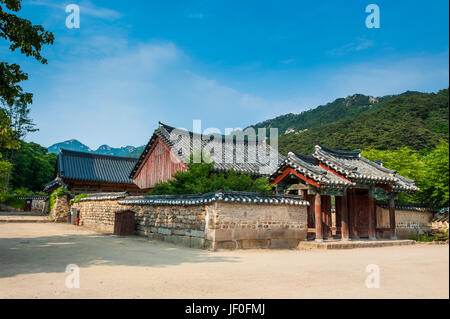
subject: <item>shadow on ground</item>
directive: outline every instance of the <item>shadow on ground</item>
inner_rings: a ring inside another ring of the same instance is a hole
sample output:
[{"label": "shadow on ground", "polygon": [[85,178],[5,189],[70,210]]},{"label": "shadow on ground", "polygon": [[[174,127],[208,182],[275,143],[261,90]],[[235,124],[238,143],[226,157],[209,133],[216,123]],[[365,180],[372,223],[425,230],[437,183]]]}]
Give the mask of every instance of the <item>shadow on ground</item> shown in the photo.
[{"label": "shadow on ground", "polygon": [[112,265],[147,267],[165,267],[185,263],[238,262],[237,258],[231,257],[227,258],[216,256],[208,251],[183,247],[135,236],[125,237],[117,237],[112,235],[96,234],[70,234],[43,237],[13,238],[0,238],[0,278],[10,277],[20,274],[47,273],[64,272],[67,264],[75,264],[81,267]]}]

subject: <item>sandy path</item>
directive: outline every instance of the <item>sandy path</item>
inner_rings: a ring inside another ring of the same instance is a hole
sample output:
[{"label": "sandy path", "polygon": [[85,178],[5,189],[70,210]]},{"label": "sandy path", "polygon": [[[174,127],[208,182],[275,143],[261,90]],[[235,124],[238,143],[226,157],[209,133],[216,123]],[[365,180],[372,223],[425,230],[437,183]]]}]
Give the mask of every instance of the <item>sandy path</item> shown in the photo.
[{"label": "sandy path", "polygon": [[[370,248],[338,251],[264,250],[229,251],[212,252],[181,247],[137,237],[123,238],[100,234],[87,229],[64,224],[38,224],[6,223],[0,225],[0,298],[311,298],[449,298],[449,246],[425,246],[419,245],[399,247]],[[80,268],[80,289],[68,289],[65,285],[66,274],[65,269],[67,264],[77,264]],[[365,281],[368,274],[365,270],[368,264],[377,264],[380,270],[380,289],[366,289]]]}]

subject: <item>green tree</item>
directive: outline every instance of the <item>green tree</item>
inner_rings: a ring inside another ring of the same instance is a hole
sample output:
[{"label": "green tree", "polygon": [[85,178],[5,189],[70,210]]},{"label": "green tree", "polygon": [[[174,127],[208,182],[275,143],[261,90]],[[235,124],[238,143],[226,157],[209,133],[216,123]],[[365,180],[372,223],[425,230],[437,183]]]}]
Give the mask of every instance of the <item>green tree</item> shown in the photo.
[{"label": "green tree", "polygon": [[157,194],[195,194],[213,192],[221,189],[225,190],[258,192],[263,193],[271,193],[272,187],[266,178],[253,178],[246,174],[240,174],[234,171],[228,171],[221,173],[214,171],[214,163],[189,163],[187,171],[180,171],[174,174],[172,179],[166,182],[156,184],[152,190],[148,194],[156,195]]},{"label": "green tree", "polygon": [[449,142],[443,141],[430,152],[421,152],[413,150],[408,147],[403,147],[396,150],[379,150],[371,149],[362,151],[362,155],[373,161],[382,159],[384,167],[395,170],[401,175],[416,181],[416,185],[420,188],[420,191],[413,195],[400,194],[399,201],[410,201],[425,204],[433,208],[441,208],[449,205]]},{"label": "green tree", "polygon": [[423,201],[428,201],[432,207],[439,208],[449,206],[449,142],[443,142],[435,148],[432,152],[425,156],[425,163],[428,169],[426,178],[423,182],[424,186],[424,190],[421,195],[420,200]]},{"label": "green tree", "polygon": [[[40,25],[33,25],[29,20],[19,17],[17,13],[21,10],[21,0],[0,0],[0,36],[10,43],[9,49],[12,51],[19,49],[21,53],[27,56],[31,56],[45,65],[47,61],[41,54],[42,45],[53,44],[54,38],[53,34],[47,31]],[[11,105],[18,100],[21,103],[32,104],[32,94],[24,92],[19,83],[28,79],[28,75],[21,70],[19,65],[0,61],[0,101],[4,104]]]},{"label": "green tree", "polygon": [[56,162],[56,154],[47,154],[47,149],[35,143],[31,143],[21,142],[21,146],[15,156],[14,165],[12,169],[11,180],[11,189],[17,189],[25,187],[36,192],[41,191],[46,183],[53,179]]}]

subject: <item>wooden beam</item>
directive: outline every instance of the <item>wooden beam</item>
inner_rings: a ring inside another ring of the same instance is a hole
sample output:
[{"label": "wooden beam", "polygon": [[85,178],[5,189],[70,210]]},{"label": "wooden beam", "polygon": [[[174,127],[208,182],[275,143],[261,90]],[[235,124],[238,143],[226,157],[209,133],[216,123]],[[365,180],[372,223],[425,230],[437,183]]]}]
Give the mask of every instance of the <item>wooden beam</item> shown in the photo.
[{"label": "wooden beam", "polygon": [[272,183],[273,184],[277,184],[281,182],[284,178],[290,174],[291,174],[316,187],[321,188],[323,187],[312,179],[308,178],[302,174],[297,172],[297,171],[290,167],[288,168],[286,168],[281,175],[276,178]]}]

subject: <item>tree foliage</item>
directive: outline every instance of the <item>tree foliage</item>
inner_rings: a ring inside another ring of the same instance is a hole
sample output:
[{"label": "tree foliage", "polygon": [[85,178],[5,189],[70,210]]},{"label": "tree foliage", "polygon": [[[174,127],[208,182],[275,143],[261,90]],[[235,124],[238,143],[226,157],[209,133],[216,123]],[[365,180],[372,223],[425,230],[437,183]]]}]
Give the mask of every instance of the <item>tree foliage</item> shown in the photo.
[{"label": "tree foliage", "polygon": [[449,143],[443,140],[439,145],[429,152],[425,153],[416,151],[408,147],[403,147],[396,150],[380,150],[370,149],[362,152],[362,155],[372,160],[382,160],[384,166],[395,170],[401,175],[416,181],[416,185],[420,188],[420,191],[413,195],[407,195],[401,194],[400,201],[410,201],[425,204],[433,208],[440,208],[449,205]]},{"label": "tree foliage", "polygon": [[[53,34],[47,31],[40,25],[33,25],[29,20],[19,17],[17,13],[21,10],[21,0],[0,0],[0,36],[10,43],[9,49],[12,51],[19,49],[21,53],[27,56],[31,56],[41,63],[46,64],[47,60],[41,55],[42,45],[53,44],[54,38]],[[28,75],[21,70],[19,65],[15,64],[10,64],[0,60],[0,102],[11,105],[17,100],[22,103],[29,104],[32,102],[32,93],[24,93],[19,83],[28,79]]]},{"label": "tree foliage", "polygon": [[329,147],[340,149],[369,149],[392,150],[407,146],[415,150],[431,149],[437,145],[440,140],[449,140],[449,111],[448,88],[435,93],[428,93],[410,92],[392,97],[386,100],[381,107],[358,114],[352,118],[317,126],[299,134],[291,134],[280,136],[278,141],[280,153],[286,154],[289,149],[306,154],[313,150],[314,144],[318,142]]},{"label": "tree foliage", "polygon": [[229,171],[222,173],[214,172],[214,163],[189,163],[187,171],[179,171],[173,175],[173,179],[163,183],[156,184],[152,190],[148,194],[156,195],[165,194],[195,194],[212,192],[220,190],[243,191],[266,193],[271,193],[272,187],[266,178],[253,178],[249,175],[245,174],[240,174],[234,171]]},{"label": "tree foliage", "polygon": [[251,126],[255,129],[277,127],[280,135],[282,135],[289,130],[300,131],[340,120],[352,118],[358,114],[372,110],[381,107],[383,102],[390,97],[373,98],[360,94],[355,94],[345,98],[339,98],[334,101],[303,112],[299,114],[295,114],[291,113],[279,116],[275,118],[261,122]]},{"label": "tree foliage", "polygon": [[33,191],[41,191],[47,183],[53,179],[56,162],[56,154],[47,154],[47,149],[35,143],[31,142],[32,143],[21,142],[21,147],[16,153],[11,176],[11,188],[14,189],[25,187]]}]

